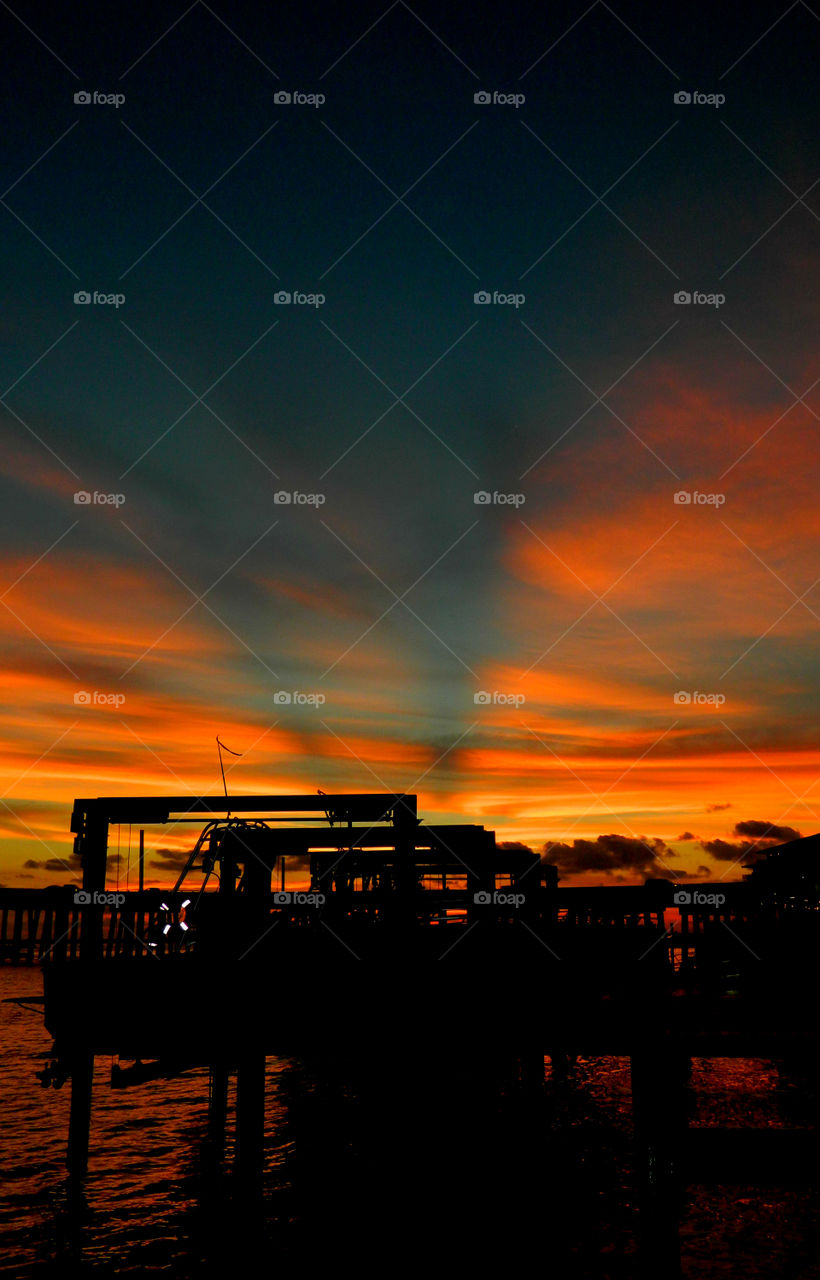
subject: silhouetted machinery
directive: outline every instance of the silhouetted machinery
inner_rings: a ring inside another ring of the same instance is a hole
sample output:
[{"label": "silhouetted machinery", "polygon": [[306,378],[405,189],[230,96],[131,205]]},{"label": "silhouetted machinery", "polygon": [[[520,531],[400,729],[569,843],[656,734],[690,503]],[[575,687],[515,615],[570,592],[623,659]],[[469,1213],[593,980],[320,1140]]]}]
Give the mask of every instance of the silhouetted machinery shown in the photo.
[{"label": "silhouetted machinery", "polygon": [[[664,941],[664,901],[656,886],[613,889],[609,913],[587,913],[577,901],[559,911],[556,868],[523,846],[499,847],[492,832],[479,825],[423,825],[414,794],[320,794],[304,796],[106,798],[76,801],[72,824],[84,874],[79,960],[54,952],[46,966],[46,1018],[55,1035],[76,1034],[84,1021],[88,1037],[119,1052],[156,1040],[178,1052],[198,1041],[201,1054],[217,1023],[229,1041],[262,1018],[272,1047],[321,1035],[323,1041],[422,1025],[440,1036],[501,1035],[503,1026],[525,1028],[533,1008],[545,1000],[575,1021],[582,1018],[583,1001],[619,991],[636,992],[669,980],[670,956]],[[201,822],[200,833],[173,892],[130,895],[116,910],[95,905],[105,886],[109,825],[174,823]]]},{"label": "silhouetted machinery", "polygon": [[[369,797],[324,796],[326,826],[276,825],[267,820],[232,817],[210,821],[204,828],[175,886],[174,894],[185,893],[191,903],[186,912],[187,929],[195,928],[198,946],[233,951],[274,926],[351,928],[461,924],[513,915],[522,920],[536,918],[545,907],[542,890],[558,878],[555,869],[526,849],[498,849],[494,834],[477,825],[422,826],[416,815],[415,796],[380,797],[374,806]],[[362,814],[376,816],[368,825],[353,825]],[[207,892],[213,877],[218,883],[218,893]],[[196,890],[191,887],[197,875],[202,877]]]},{"label": "silhouetted machinery", "polygon": [[[549,925],[557,873],[528,849],[498,849],[494,833],[477,825],[425,826],[419,822],[415,795],[342,794],[297,796],[106,798],[76,801],[72,822],[83,870],[82,906],[73,907],[80,928],[62,930],[44,965],[46,1024],[63,1054],[79,1043],[124,1056],[213,1059],[223,1045],[247,1044],[257,1033],[272,1053],[319,1036],[323,1044],[424,1024],[443,1033],[481,1024],[477,1010],[495,991],[507,986],[511,1010],[538,976],[532,961],[555,963],[539,936]],[[202,826],[174,890],[123,894],[118,905],[100,905],[106,886],[106,857],[110,824],[170,824],[182,820]]]}]

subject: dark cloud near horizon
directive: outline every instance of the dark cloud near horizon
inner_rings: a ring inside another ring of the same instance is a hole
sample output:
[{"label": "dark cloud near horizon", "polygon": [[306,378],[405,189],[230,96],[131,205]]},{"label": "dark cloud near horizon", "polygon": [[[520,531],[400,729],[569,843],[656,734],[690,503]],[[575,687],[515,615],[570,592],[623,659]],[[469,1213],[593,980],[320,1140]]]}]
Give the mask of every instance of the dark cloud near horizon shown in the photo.
[{"label": "dark cloud near horizon", "polygon": [[544,862],[557,866],[560,873],[576,875],[586,872],[601,872],[616,877],[619,873],[657,875],[665,869],[661,859],[675,857],[674,851],[660,838],[632,837],[615,834],[600,835],[594,840],[575,838],[571,845],[560,842],[547,842],[542,849]]},{"label": "dark cloud near horizon", "polygon": [[[653,876],[673,875],[675,879],[701,879],[713,873],[713,869],[700,865],[695,873],[676,869],[673,873],[663,864],[678,855],[661,837],[630,837],[611,834],[598,836],[595,840],[580,838],[570,844],[563,842],[546,842],[541,856],[547,862],[557,866],[561,875],[580,875],[586,873],[599,872],[616,878],[624,874]],[[730,862],[750,867],[765,850],[787,841],[800,838],[800,833],[794,828],[772,824],[763,820],[749,819],[736,823],[733,830],[734,836],[747,837],[734,842],[723,839],[704,840],[687,830],[677,840],[699,843],[702,849],[718,862]],[[500,847],[526,849],[520,842],[508,842]],[[710,806],[712,810],[732,807],[726,804]]]},{"label": "dark cloud near horizon", "polygon": [[732,835],[746,837],[734,843],[719,838],[711,841],[701,841],[701,847],[719,862],[737,862],[745,866],[752,866],[767,849],[776,847],[777,845],[801,838],[800,832],[788,826],[780,826],[761,820],[750,819],[735,823]]},{"label": "dark cloud near horizon", "polygon": [[731,843],[720,838],[710,841],[701,841],[701,847],[717,861],[737,863],[745,866],[752,865],[755,860],[754,855],[761,853],[764,847],[759,841],[744,841],[737,843]]},{"label": "dark cloud near horizon", "polygon": [[179,872],[184,868],[190,856],[190,850],[177,850],[160,848],[145,859],[149,866],[158,870]]},{"label": "dark cloud near horizon", "polygon": [[81,869],[80,858],[72,854],[67,859],[51,858],[41,860],[27,859],[23,864],[23,868],[34,870],[42,870],[54,872],[61,872],[71,874],[79,873]]},{"label": "dark cloud near horizon", "polygon": [[781,826],[758,820],[746,820],[736,824],[734,828],[734,834],[740,836],[748,836],[782,843],[801,838],[801,833],[795,829],[788,826]]}]

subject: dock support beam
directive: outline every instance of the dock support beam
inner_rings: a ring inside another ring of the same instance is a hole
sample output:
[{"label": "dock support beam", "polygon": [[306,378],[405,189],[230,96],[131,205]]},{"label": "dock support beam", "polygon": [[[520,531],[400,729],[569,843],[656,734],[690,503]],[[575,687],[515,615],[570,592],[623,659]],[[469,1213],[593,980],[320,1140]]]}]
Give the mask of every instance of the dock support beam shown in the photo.
[{"label": "dock support beam", "polygon": [[211,1065],[209,1075],[209,1095],[206,1146],[207,1154],[214,1163],[219,1162],[224,1154],[227,1117],[228,1087],[229,1074],[226,1063],[220,1062]]},{"label": "dock support beam", "polygon": [[72,1062],[71,1073],[71,1091],[67,1159],[67,1166],[72,1177],[82,1177],[87,1173],[88,1162],[94,1059],[93,1054],[86,1051],[77,1052]]},{"label": "dock support beam", "polygon": [[665,1044],[644,1044],[631,1055],[631,1074],[636,1157],[639,1182],[643,1274],[674,1280],[681,1276],[679,1229],[680,1205],[680,1163],[687,1122],[686,1091],[690,1060],[681,1047]]},{"label": "dock support beam", "polygon": [[266,1058],[263,1052],[255,1049],[245,1052],[239,1061],[237,1073],[236,1118],[236,1159],[237,1173],[243,1181],[261,1192],[261,1182],[264,1159],[265,1079]]}]

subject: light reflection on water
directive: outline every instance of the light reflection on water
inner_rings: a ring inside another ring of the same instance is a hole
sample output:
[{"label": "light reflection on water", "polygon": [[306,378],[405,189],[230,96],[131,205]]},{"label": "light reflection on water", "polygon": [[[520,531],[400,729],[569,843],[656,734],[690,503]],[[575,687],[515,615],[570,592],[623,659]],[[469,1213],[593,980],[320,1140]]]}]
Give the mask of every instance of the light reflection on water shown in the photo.
[{"label": "light reflection on water", "polygon": [[[0,1004],[0,1086],[4,1103],[0,1213],[0,1268],[19,1277],[119,1274],[227,1275],[262,1255],[268,1270],[359,1255],[358,1270],[381,1275],[399,1255],[407,1262],[454,1255],[465,1265],[524,1265],[533,1244],[564,1274],[605,1280],[636,1275],[637,1211],[633,1188],[629,1062],[623,1058],[580,1059],[562,1076],[549,1070],[542,1098],[535,1104],[512,1078],[478,1087],[457,1066],[434,1063],[434,1083],[420,1090],[413,1062],[325,1063],[300,1059],[267,1059],[265,1195],[261,1209],[246,1203],[232,1179],[230,1127],[223,1172],[214,1174],[201,1160],[209,1079],[204,1069],[117,1092],[109,1089],[110,1061],[97,1058],[89,1174],[80,1191],[70,1189],[64,1165],[70,1088],[42,1090],[34,1076],[51,1044],[38,1013]],[[816,1278],[817,1193],[807,1188],[690,1186],[686,1189],[681,1231],[686,1279],[730,1276]],[[693,1061],[690,1122],[701,1126],[810,1127],[816,1118],[817,1093],[797,1075],[767,1061],[700,1059]],[[0,968],[0,996],[40,993],[39,971]],[[459,1247],[441,1243],[443,1224]]]}]

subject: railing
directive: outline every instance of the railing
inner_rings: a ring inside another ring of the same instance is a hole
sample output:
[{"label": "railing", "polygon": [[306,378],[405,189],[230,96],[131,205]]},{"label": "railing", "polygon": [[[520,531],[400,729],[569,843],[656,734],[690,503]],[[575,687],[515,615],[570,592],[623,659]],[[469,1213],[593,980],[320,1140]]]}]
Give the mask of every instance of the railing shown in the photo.
[{"label": "railing", "polygon": [[[81,958],[84,952],[105,958],[162,956],[191,950],[207,940],[210,952],[218,950],[224,926],[234,916],[237,927],[264,930],[274,918],[291,927],[310,928],[322,919],[387,925],[394,920],[394,895],[381,887],[328,894],[318,905],[311,890],[261,895],[207,893],[200,897],[158,890],[122,893],[112,890],[91,897],[71,885],[40,890],[0,889],[0,963],[24,964]],[[502,926],[520,920],[533,925],[594,934],[638,930],[662,934],[671,921],[674,928],[667,945],[676,969],[704,960],[735,934],[751,938],[757,930],[811,928],[818,915],[816,903],[766,905],[753,902],[748,893],[734,893],[726,904],[680,906],[660,898],[656,888],[569,890],[543,888],[519,896],[511,884],[476,894],[431,882],[413,895],[411,917],[421,924],[443,927],[476,923]]]},{"label": "railing", "polygon": [[97,902],[71,886],[39,890],[0,890],[0,963],[25,964],[80,958],[83,952],[83,938],[90,939],[89,926],[94,919],[95,951],[105,957],[162,954],[178,949],[182,932],[178,921],[185,916],[181,905],[185,897],[150,889],[141,893],[119,893],[114,890],[97,896]]}]

